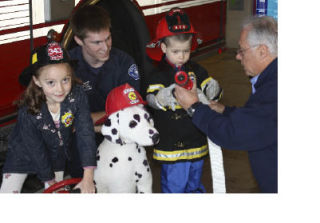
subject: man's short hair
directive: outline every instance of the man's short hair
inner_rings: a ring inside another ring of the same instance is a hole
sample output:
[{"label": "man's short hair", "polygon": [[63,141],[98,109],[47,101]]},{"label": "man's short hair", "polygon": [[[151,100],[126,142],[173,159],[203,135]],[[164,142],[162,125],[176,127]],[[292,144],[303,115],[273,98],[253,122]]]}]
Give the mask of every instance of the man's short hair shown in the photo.
[{"label": "man's short hair", "polygon": [[86,36],[87,32],[99,32],[103,30],[110,30],[111,28],[111,21],[109,13],[103,8],[95,5],[88,5],[90,6],[85,6],[78,9],[77,9],[71,17],[70,22],[71,27],[73,31],[76,36],[83,40]]},{"label": "man's short hair", "polygon": [[272,55],[277,56],[278,46],[278,27],[277,22],[274,18],[267,16],[259,17],[255,16],[250,18],[244,22],[243,27],[244,28],[248,28],[248,33],[247,40],[249,45],[252,46],[262,44],[266,45],[269,49],[269,51]]}]

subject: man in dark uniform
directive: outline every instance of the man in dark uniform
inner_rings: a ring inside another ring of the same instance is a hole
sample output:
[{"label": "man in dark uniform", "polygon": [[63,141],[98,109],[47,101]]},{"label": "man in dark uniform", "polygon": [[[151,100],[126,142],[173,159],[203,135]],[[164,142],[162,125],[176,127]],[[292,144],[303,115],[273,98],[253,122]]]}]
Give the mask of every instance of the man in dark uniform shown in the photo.
[{"label": "man in dark uniform", "polygon": [[[111,29],[111,21],[108,12],[104,9],[98,6],[90,5],[81,8],[75,11],[70,20],[70,24],[74,34],[74,39],[79,46],[69,51],[70,55],[72,59],[77,61],[77,65],[75,70],[76,76],[83,81],[83,87],[88,96],[91,114],[95,127],[97,147],[102,142],[103,138],[100,132],[101,126],[97,121],[104,117],[105,113],[105,101],[108,94],[112,89],[125,83],[128,83],[138,91],[140,91],[140,79],[138,70],[133,58],[121,50],[112,47]],[[73,177],[82,177],[82,170],[79,168],[77,154],[73,154],[72,159],[70,172]]]}]

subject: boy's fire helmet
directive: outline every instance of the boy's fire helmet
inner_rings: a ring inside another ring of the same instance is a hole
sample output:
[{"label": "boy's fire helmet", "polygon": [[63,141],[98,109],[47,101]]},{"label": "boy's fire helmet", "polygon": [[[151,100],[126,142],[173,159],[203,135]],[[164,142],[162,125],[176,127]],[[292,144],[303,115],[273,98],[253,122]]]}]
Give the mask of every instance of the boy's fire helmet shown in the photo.
[{"label": "boy's fire helmet", "polygon": [[193,34],[192,40],[191,51],[193,51],[198,47],[197,38],[197,33],[194,29],[190,21],[188,16],[182,9],[178,8],[173,8],[159,21],[156,30],[156,38],[148,43],[146,47],[146,51],[149,57],[153,60],[160,61],[163,55],[163,53],[160,47],[161,40],[165,37],[172,36],[179,34],[185,33],[189,33]]}]

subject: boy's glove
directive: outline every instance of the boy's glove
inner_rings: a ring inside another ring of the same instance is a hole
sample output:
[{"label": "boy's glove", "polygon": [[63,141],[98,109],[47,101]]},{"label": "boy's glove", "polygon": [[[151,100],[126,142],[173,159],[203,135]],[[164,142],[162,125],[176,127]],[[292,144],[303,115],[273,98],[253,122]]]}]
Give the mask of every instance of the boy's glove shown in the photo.
[{"label": "boy's glove", "polygon": [[[165,108],[166,106],[171,107],[172,110],[175,111],[175,106],[178,105],[178,104],[174,96],[173,95],[173,91],[175,87],[175,84],[171,84],[169,87],[160,89],[158,93],[156,94],[154,100],[151,95],[151,97],[147,97],[148,102],[153,100],[152,105],[158,105],[158,109],[159,108],[163,110],[167,110]],[[149,98],[149,101],[148,99]]]},{"label": "boy's glove", "polygon": [[201,102],[204,104],[209,104],[209,101],[205,94],[198,88],[197,87],[197,92],[200,103]]},{"label": "boy's glove", "polygon": [[215,79],[211,78],[203,87],[202,85],[202,91],[206,93],[206,95],[209,100],[213,100],[218,101],[222,96],[222,90],[219,85],[219,84]]},{"label": "boy's glove", "polygon": [[157,100],[155,95],[153,94],[148,94],[146,97],[146,99],[148,103],[149,106],[155,109],[160,109],[164,111],[166,111],[166,108],[159,104]]},{"label": "boy's glove", "polygon": [[171,107],[172,110],[175,111],[175,106],[178,105],[178,104],[174,96],[173,95],[173,91],[175,88],[175,84],[171,84],[169,87],[160,89],[156,96],[156,99],[159,104],[164,107],[169,106],[167,107]]}]

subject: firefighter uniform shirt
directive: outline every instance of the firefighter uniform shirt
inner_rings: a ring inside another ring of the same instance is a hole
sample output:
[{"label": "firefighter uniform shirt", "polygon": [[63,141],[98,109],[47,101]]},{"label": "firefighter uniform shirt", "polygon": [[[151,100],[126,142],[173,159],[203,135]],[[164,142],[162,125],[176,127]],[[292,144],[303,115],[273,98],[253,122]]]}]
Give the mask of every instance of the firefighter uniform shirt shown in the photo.
[{"label": "firefighter uniform shirt", "polygon": [[101,67],[97,68],[92,68],[84,59],[82,54],[81,47],[78,46],[70,51],[70,55],[72,59],[77,61],[77,65],[75,70],[76,76],[82,80],[84,89],[87,94],[89,99],[89,103],[91,112],[97,112],[105,110],[105,103],[107,96],[112,89],[125,83],[129,84],[133,87],[139,92],[140,90],[140,79],[138,70],[133,58],[124,52],[120,50],[113,47],[110,52],[110,57]]}]

